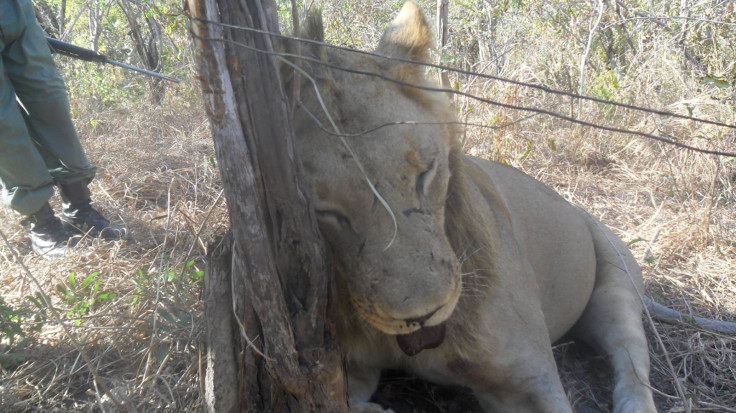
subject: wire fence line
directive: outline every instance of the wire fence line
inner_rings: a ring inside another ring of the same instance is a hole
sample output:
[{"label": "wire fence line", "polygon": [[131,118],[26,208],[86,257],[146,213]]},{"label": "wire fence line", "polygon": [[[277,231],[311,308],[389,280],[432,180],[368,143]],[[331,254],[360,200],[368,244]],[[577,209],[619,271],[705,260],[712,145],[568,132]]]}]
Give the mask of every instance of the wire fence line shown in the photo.
[{"label": "wire fence line", "polygon": [[[530,88],[545,92],[598,103],[659,115],[694,121],[728,128],[736,129],[736,125],[687,115],[683,115],[668,111],[655,109],[603,99],[555,89],[546,86],[462,69],[433,63],[382,55],[377,53],[349,48],[344,46],[334,45],[311,39],[296,37],[249,27],[228,24],[220,22],[198,18],[191,19],[228,28],[262,34],[286,40],[290,40],[348,52],[370,56],[384,60],[415,64],[421,66],[443,70],[469,76],[474,76],[485,79],[498,81]],[[444,91],[451,92],[452,90],[443,89]]]},{"label": "wire fence line", "polygon": [[328,130],[315,114],[310,111],[300,102],[298,105],[317,125],[321,129],[326,133],[330,135],[351,138],[366,135],[381,129],[392,126],[409,125],[458,125],[475,127],[499,130],[522,122],[538,115],[534,114],[522,118],[499,125],[491,125],[479,123],[456,121],[440,121],[434,122],[412,121],[405,121],[387,122],[359,132],[351,133],[338,133]]},{"label": "wire fence line", "polygon": [[[484,103],[509,109],[545,115],[583,126],[611,132],[632,135],[654,140],[685,149],[705,154],[728,157],[736,157],[736,152],[731,152],[701,148],[680,142],[674,137],[661,135],[583,121],[574,117],[540,108],[509,104],[478,96],[468,92],[440,87],[434,87],[407,82],[379,73],[340,66],[308,56],[291,53],[264,50],[241,42],[224,38],[204,37],[191,32],[192,36],[200,40],[224,42],[250,51],[279,57],[305,61],[344,72],[374,77],[406,87],[433,92],[449,93],[469,98]],[[192,17],[192,20],[227,28],[251,32],[315,45],[373,57],[386,60],[395,61],[455,72],[455,73],[498,81],[538,90],[548,93],[565,96],[575,99],[585,100],[631,110],[696,122],[736,130],[736,125],[685,115],[587,96],[576,94],[526,82],[430,63],[381,55],[376,53],[358,50],[329,44],[319,41],[290,36],[263,30]],[[412,121],[405,121],[394,124],[407,124]],[[378,129],[390,125],[378,125]],[[481,126],[478,124],[468,124],[472,126]],[[499,128],[489,125],[483,127]]]},{"label": "wire fence line", "polygon": [[636,17],[625,18],[610,22],[603,26],[603,28],[609,28],[618,25],[622,25],[634,21],[652,21],[650,22],[673,20],[678,20],[693,21],[697,23],[705,23],[726,26],[732,26],[736,27],[736,23],[701,18],[682,16],[640,16]]}]

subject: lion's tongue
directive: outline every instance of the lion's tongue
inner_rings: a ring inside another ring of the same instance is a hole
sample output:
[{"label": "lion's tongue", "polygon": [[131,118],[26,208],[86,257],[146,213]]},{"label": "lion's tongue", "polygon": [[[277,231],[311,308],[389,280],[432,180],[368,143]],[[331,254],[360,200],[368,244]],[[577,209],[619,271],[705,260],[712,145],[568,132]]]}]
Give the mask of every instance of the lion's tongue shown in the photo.
[{"label": "lion's tongue", "polygon": [[413,356],[425,349],[430,349],[438,347],[443,341],[445,337],[445,323],[441,323],[441,324],[429,327],[424,327],[412,333],[396,336],[397,342],[402,351],[409,356]]}]

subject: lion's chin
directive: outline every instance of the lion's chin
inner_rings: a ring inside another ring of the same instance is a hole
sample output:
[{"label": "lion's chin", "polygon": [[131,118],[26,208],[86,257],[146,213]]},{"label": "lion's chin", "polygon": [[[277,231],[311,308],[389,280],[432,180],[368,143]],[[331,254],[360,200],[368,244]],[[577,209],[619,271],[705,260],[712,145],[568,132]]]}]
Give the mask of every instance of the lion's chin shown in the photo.
[{"label": "lion's chin", "polygon": [[411,333],[407,334],[397,335],[396,339],[399,346],[402,351],[409,356],[413,356],[425,349],[430,349],[438,347],[444,341],[446,328],[446,323],[444,322],[437,325],[425,327],[423,327]]}]

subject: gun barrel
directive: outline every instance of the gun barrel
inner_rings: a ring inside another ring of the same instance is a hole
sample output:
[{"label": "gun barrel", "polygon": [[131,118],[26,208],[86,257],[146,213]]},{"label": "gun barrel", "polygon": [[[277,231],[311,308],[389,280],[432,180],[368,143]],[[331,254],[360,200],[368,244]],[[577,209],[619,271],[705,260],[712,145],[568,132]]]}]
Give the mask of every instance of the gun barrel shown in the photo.
[{"label": "gun barrel", "polygon": [[52,52],[58,53],[70,57],[88,61],[106,63],[121,67],[148,75],[160,78],[177,83],[179,83],[179,79],[161,74],[157,72],[145,69],[110,59],[105,55],[99,52],[84,48],[49,37],[46,37],[47,41]]},{"label": "gun barrel", "polygon": [[87,61],[100,62],[106,62],[108,59],[104,54],[68,43],[52,38],[48,37],[46,38],[52,52],[58,53],[70,57]]},{"label": "gun barrel", "polygon": [[109,59],[107,59],[106,62],[113,65],[121,67],[138,72],[163,79],[177,83],[181,81],[176,78],[161,74],[161,73],[141,68],[121,62]]}]

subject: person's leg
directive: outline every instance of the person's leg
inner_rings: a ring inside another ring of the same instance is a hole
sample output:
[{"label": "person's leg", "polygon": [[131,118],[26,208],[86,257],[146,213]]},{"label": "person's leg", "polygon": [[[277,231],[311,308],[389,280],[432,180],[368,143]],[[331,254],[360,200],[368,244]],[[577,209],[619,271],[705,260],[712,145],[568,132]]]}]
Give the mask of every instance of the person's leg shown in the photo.
[{"label": "person's leg", "polygon": [[[15,99],[14,90],[4,71],[3,59],[0,57],[0,182],[2,186],[2,196],[4,203],[19,213],[26,216],[24,222],[30,225],[31,240],[34,251],[46,258],[54,258],[64,255],[71,245],[69,233],[54,214],[47,201],[53,194],[53,180],[42,157],[28,134],[21,111]],[[3,50],[3,40],[0,38],[0,50]]]},{"label": "person's leg", "polygon": [[2,199],[6,205],[23,215],[29,215],[39,210],[53,194],[53,178],[50,174],[42,156],[30,137],[19,106],[16,100],[15,88],[7,70],[14,65],[14,60],[11,56],[14,42],[18,35],[23,32],[17,2],[3,2],[0,18],[0,181],[2,185]]},{"label": "person's leg", "polygon": [[86,182],[81,181],[73,183],[61,184],[59,185],[63,203],[63,208],[61,216],[61,220],[66,228],[73,233],[88,234],[110,240],[120,239],[124,237],[126,233],[125,228],[112,224],[95,209],[92,207],[90,193]]},{"label": "person's leg", "polygon": [[45,35],[35,18],[30,1],[21,0],[22,17],[26,22],[25,30],[17,38],[9,48],[6,69],[18,97],[26,110],[24,118],[28,131],[37,144],[38,150],[56,184],[59,186],[63,202],[62,221],[70,231],[80,233],[89,233],[109,239],[118,239],[125,235],[125,229],[113,225],[91,206],[91,197],[87,186],[96,174],[96,168],[91,165],[78,138],[71,116],[66,87],[52,59]]},{"label": "person's leg", "polygon": [[91,165],[80,142],[71,117],[66,88],[53,60],[43,31],[35,17],[30,0],[20,0],[21,9],[19,19],[24,21],[25,27],[11,43],[6,45],[4,52],[5,70],[13,85],[18,98],[27,112],[26,121],[28,131],[38,145],[38,150],[45,162],[48,170],[56,183],[61,184],[84,181],[89,183],[95,175],[97,169]]},{"label": "person's leg", "polygon": [[18,105],[15,100],[13,88],[3,70],[3,63],[0,59],[0,181],[2,185],[2,197],[5,204],[22,215],[29,215],[39,210],[44,203],[53,195],[53,179],[48,171],[45,163],[35,145],[30,138]]},{"label": "person's leg", "polygon": [[53,194],[53,178],[43,157],[34,141],[30,138],[22,112],[16,99],[15,88],[7,72],[8,66],[5,61],[11,61],[10,66],[14,64],[11,57],[14,42],[25,29],[18,1],[2,1],[0,5],[0,183],[2,187],[0,192],[4,203],[17,212],[26,216],[24,223],[29,225],[33,250],[47,258],[55,258],[65,254],[74,241],[58,219],[49,205],[48,200]]}]

